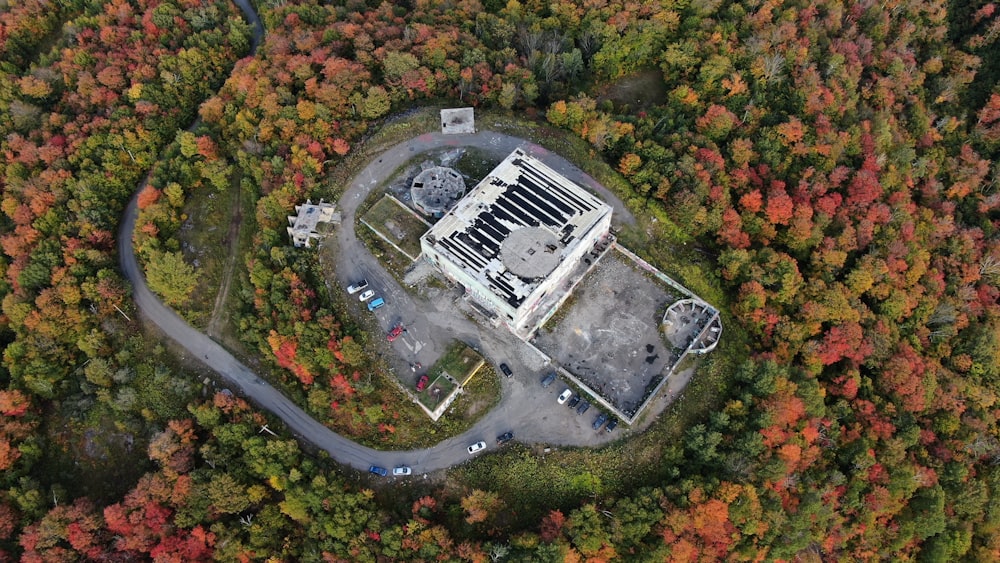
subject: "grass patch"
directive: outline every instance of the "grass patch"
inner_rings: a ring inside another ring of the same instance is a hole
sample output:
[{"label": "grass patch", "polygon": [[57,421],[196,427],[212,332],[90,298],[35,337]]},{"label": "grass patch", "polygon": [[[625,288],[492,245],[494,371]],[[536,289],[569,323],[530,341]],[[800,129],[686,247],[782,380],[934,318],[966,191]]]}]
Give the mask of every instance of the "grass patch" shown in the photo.
[{"label": "grass patch", "polygon": [[476,184],[488,175],[501,161],[478,148],[474,147],[467,147],[464,154],[458,160],[453,167],[467,179],[472,180],[472,184],[467,183],[467,188],[471,189]]},{"label": "grass patch", "polygon": [[373,256],[379,261],[389,274],[393,276],[402,285],[406,270],[413,264],[413,260],[383,239],[368,228],[356,229],[356,236],[366,247]]},{"label": "grass patch", "polygon": [[413,261],[421,254],[420,237],[430,229],[429,225],[408,208],[392,197],[385,195],[362,216],[360,221],[383,239],[391,246],[395,246]]},{"label": "grass patch", "polygon": [[466,344],[460,341],[454,341],[445,353],[435,363],[428,372],[432,378],[445,371],[459,382],[463,382],[482,366],[483,358],[479,353]]},{"label": "grass patch", "polygon": [[459,385],[470,380],[484,364],[483,358],[480,354],[463,342],[455,340],[446,351],[427,372],[431,382],[424,391],[417,394],[418,399],[427,407],[433,410]]},{"label": "grass patch", "polygon": [[[449,411],[442,419],[450,417],[467,424],[459,431],[464,431],[478,420],[496,405],[500,400],[501,396],[500,379],[495,372],[484,364],[476,374],[464,387],[463,392],[453,404]],[[456,427],[451,430],[458,430]]]},{"label": "grass patch", "polygon": [[666,98],[668,91],[662,71],[656,69],[639,72],[622,78],[602,88],[597,97],[598,103],[608,100],[612,102],[617,112],[626,114],[644,110],[649,110]]},{"label": "grass patch", "polygon": [[457,386],[456,382],[448,377],[444,372],[433,378],[424,390],[416,394],[419,401],[425,406],[432,411],[437,408],[444,399],[448,397]]},{"label": "grass patch", "polygon": [[243,293],[242,288],[250,285],[249,275],[243,253],[252,247],[254,235],[257,231],[256,224],[256,205],[255,192],[248,178],[239,174],[235,175],[241,176],[240,183],[239,211],[240,217],[237,248],[238,252],[230,259],[234,260],[232,277],[222,310],[213,335],[232,352],[239,352],[245,363],[248,355],[239,334],[240,303]]},{"label": "grass patch", "polygon": [[178,235],[186,261],[196,267],[198,283],[183,311],[184,317],[196,327],[203,331],[208,325],[222,281],[229,252],[230,225],[234,215],[233,210],[239,199],[238,186],[230,185],[227,189],[219,190],[206,181],[203,186],[188,192],[183,211],[184,220]]},{"label": "grass patch", "polygon": [[432,374],[443,360],[455,370],[460,365],[470,365],[462,357],[471,359],[473,355],[478,358],[475,362],[481,366],[473,374],[466,374],[467,381],[462,391],[443,416],[432,425],[433,432],[449,436],[457,435],[469,429],[498,403],[501,397],[500,380],[497,374],[485,363],[481,362],[482,358],[472,349],[460,342],[456,342],[449,351],[465,348],[460,354],[454,354],[452,358],[446,359],[448,354],[440,359],[431,370]]}]

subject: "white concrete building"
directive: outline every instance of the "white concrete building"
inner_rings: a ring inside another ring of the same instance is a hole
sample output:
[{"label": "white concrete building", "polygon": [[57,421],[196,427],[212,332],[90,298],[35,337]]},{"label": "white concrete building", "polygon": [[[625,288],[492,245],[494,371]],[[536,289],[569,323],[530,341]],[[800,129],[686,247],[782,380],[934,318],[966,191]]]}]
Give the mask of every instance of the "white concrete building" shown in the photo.
[{"label": "white concrete building", "polygon": [[431,166],[420,172],[411,183],[410,193],[413,206],[419,211],[425,215],[433,217],[440,217],[465,195],[465,183],[460,173],[451,168],[439,166]]},{"label": "white concrete building", "polygon": [[318,223],[340,222],[339,214],[335,212],[335,206],[331,203],[325,203],[321,200],[319,204],[313,204],[308,199],[306,204],[295,206],[296,215],[287,217],[289,224],[287,231],[292,240],[295,247],[311,247],[311,240],[318,240],[322,236],[316,231]]},{"label": "white concrete building", "polygon": [[534,315],[541,303],[547,309],[557,307],[569,296],[568,281],[583,259],[609,233],[612,211],[610,206],[518,148],[514,151],[421,238],[422,255],[450,278],[466,288],[467,295],[489,314],[524,339],[534,332],[545,315]]},{"label": "white concrete building", "polygon": [[470,107],[458,108],[443,109],[440,111],[441,125],[441,132],[444,134],[471,134],[475,133],[475,129],[474,108]]}]

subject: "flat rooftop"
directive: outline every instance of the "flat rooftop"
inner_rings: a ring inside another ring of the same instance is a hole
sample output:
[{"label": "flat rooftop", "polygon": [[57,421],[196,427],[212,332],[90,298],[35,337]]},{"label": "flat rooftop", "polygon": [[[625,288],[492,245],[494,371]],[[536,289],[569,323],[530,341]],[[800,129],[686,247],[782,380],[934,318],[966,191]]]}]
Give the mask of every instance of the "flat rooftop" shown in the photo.
[{"label": "flat rooftop", "polygon": [[516,149],[423,236],[427,243],[510,305],[515,310],[575,248],[590,230],[612,211],[611,207],[522,150]]},{"label": "flat rooftop", "polygon": [[310,202],[302,205],[295,206],[297,215],[288,217],[293,232],[300,233],[309,233],[315,231],[319,222],[331,222],[334,217],[335,206],[331,203],[325,203],[321,201],[318,205]]}]

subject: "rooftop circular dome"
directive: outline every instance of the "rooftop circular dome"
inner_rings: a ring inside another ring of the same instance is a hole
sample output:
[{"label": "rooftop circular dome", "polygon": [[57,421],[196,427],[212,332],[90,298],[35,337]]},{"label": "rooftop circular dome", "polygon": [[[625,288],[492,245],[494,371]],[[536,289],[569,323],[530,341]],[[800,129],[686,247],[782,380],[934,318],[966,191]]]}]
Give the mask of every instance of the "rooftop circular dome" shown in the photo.
[{"label": "rooftop circular dome", "polygon": [[513,231],[503,242],[500,249],[500,257],[503,264],[508,270],[519,277],[531,279],[544,277],[551,273],[559,264],[561,260],[561,246],[557,238],[548,230],[538,227],[529,227]]},{"label": "rooftop circular dome", "polygon": [[465,184],[460,174],[449,167],[435,166],[421,171],[411,183],[411,198],[414,206],[424,214],[432,216],[441,216],[449,210],[465,193]]}]

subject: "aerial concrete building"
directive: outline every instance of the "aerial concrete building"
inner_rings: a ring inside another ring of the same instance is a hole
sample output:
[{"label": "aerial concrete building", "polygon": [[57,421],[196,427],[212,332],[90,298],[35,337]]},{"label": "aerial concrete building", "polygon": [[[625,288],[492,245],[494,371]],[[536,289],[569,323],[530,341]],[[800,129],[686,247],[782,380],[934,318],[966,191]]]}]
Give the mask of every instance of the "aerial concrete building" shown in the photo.
[{"label": "aerial concrete building", "polygon": [[465,184],[461,175],[456,171],[450,168],[439,166],[431,166],[419,173],[411,183],[411,200],[416,208],[425,215],[435,217],[440,217],[452,207],[465,194]]},{"label": "aerial concrete building", "polygon": [[612,209],[607,204],[518,148],[464,197],[421,238],[422,255],[451,279],[462,285],[471,299],[489,316],[523,338],[530,337],[545,316],[534,314],[540,305],[553,310],[568,297],[570,275],[578,271],[582,261],[610,232]]},{"label": "aerial concrete building", "polygon": [[470,107],[458,108],[443,109],[440,111],[441,123],[441,132],[444,134],[471,134],[475,133],[475,128],[474,109]]},{"label": "aerial concrete building", "polygon": [[308,199],[306,204],[295,206],[296,215],[287,217],[289,224],[287,231],[292,240],[295,247],[311,247],[311,240],[317,240],[322,237],[317,231],[318,223],[340,222],[339,214],[335,212],[335,206],[331,203],[325,203],[321,200],[319,204],[313,204]]}]

